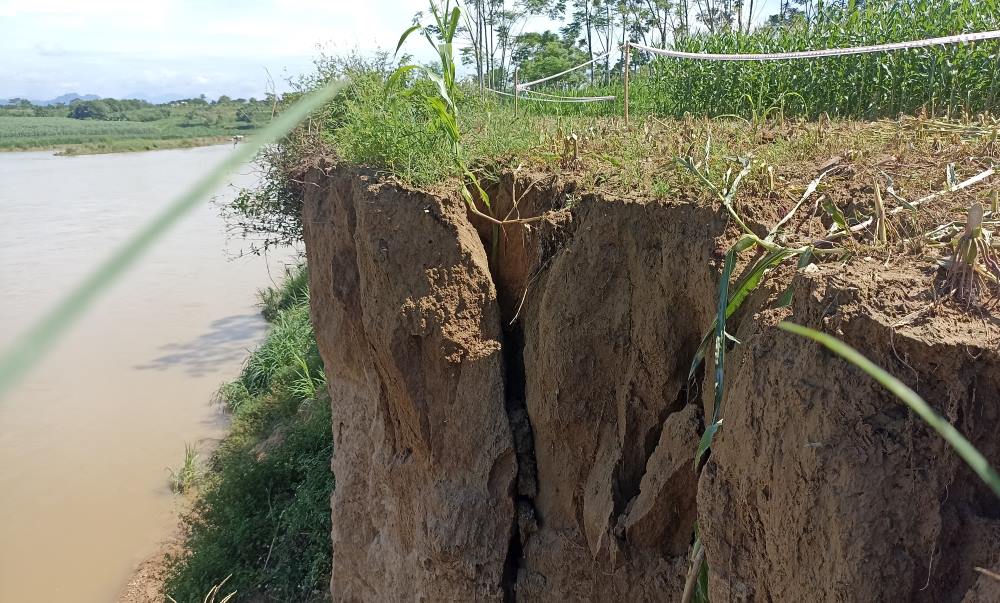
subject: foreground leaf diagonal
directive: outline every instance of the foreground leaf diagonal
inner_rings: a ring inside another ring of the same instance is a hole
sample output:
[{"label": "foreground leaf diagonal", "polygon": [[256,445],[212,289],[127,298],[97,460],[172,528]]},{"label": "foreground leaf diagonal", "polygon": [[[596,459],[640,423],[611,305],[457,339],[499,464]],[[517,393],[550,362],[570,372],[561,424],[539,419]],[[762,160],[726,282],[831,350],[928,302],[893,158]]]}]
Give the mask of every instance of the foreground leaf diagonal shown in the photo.
[{"label": "foreground leaf diagonal", "polygon": [[777,325],[783,330],[813,340],[860,369],[873,378],[902,401],[926,423],[945,439],[955,451],[992,490],[1000,500],[1000,477],[987,460],[953,425],[940,415],[922,398],[910,388],[849,345],[830,335],[793,323],[785,321]]},{"label": "foreground leaf diagonal", "polygon": [[16,338],[11,346],[0,354],[0,399],[24,376],[85,312],[93,302],[139,260],[142,255],[183,217],[200,203],[204,202],[232,171],[252,160],[260,149],[292,131],[303,119],[329,101],[346,86],[347,80],[337,80],[302,98],[290,106],[254,137],[235,150],[228,157],[130,237],[39,320]]}]

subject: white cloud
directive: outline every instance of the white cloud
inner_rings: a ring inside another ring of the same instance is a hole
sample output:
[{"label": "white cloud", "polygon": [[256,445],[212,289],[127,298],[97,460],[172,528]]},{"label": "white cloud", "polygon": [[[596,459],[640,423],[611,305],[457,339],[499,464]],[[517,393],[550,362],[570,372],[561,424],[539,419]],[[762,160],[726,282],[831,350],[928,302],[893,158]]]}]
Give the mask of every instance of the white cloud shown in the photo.
[{"label": "white cloud", "polygon": [[[164,0],[148,2],[125,0],[0,0],[0,31],[12,35],[0,35],[0,54],[8,65],[18,65],[0,80],[0,98],[11,96],[49,98],[66,92],[65,82],[78,82],[79,92],[109,96],[164,93],[248,95],[254,89],[259,96],[266,87],[266,70],[279,80],[311,68],[311,61],[321,45],[329,52],[392,50],[401,31],[408,27],[415,12],[426,9],[426,0],[243,0],[239,2],[188,0]],[[406,49],[422,60],[431,55],[416,39]],[[210,79],[201,83],[198,76]]]}]

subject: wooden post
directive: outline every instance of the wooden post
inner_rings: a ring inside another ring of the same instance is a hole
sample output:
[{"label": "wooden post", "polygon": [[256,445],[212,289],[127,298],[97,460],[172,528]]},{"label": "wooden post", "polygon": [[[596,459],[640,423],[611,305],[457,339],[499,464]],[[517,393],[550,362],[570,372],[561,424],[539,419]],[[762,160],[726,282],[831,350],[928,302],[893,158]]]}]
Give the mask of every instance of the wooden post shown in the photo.
[{"label": "wooden post", "polygon": [[518,114],[519,84],[519,71],[518,67],[515,67],[514,74],[514,115],[516,118]]},{"label": "wooden post", "polygon": [[629,124],[629,94],[630,72],[630,57],[631,53],[630,46],[630,42],[626,42],[624,48],[624,120],[627,127]]}]

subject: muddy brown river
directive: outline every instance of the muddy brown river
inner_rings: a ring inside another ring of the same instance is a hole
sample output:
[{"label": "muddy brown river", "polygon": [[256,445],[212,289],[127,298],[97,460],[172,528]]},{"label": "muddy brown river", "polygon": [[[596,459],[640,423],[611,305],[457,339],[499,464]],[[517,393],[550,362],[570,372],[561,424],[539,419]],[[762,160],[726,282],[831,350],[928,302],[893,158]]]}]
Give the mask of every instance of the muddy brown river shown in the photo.
[{"label": "muddy brown river", "polygon": [[[217,207],[206,200],[100,301],[14,391],[0,401],[0,601],[25,603],[48,601],[113,602],[134,568],[176,527],[177,498],[170,492],[167,468],[180,465],[186,442],[206,451],[224,430],[224,417],[209,403],[219,384],[235,376],[248,351],[261,338],[266,326],[255,309],[255,291],[279,276],[293,253],[236,259],[245,241],[229,239]],[[0,153],[0,349],[130,233],[233,149],[228,145],[195,149],[78,157],[57,157],[47,153]],[[233,195],[236,187],[254,182],[247,167],[232,176],[219,196]]]}]

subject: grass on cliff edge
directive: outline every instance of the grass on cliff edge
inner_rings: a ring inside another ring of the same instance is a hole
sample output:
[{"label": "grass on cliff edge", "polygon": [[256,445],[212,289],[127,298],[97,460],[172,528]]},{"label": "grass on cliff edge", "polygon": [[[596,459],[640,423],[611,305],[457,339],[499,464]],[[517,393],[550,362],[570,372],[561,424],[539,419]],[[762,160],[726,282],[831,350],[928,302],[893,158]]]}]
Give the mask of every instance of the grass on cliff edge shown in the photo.
[{"label": "grass on cliff edge", "polygon": [[267,338],[249,357],[239,378],[221,388],[218,399],[233,413],[231,430],[214,454],[191,511],[184,519],[186,553],[172,561],[164,592],[180,602],[199,601],[210,588],[232,574],[226,584],[227,591],[237,590],[239,600],[318,601],[327,599],[330,570],[330,495],[335,484],[330,469],[332,446],[329,403],[322,366],[309,318],[304,267],[289,272],[282,286],[262,293],[262,307],[272,324]]}]

